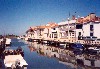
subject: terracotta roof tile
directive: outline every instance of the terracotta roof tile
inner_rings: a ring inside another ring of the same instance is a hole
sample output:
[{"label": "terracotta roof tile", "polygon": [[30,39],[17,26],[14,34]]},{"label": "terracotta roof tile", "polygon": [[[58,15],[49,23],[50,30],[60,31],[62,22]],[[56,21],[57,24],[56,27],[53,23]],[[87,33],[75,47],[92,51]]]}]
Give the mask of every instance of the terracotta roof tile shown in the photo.
[{"label": "terracotta roof tile", "polygon": [[87,16],[83,18],[78,18],[76,22],[77,23],[81,23],[79,24],[90,22],[95,22],[93,23],[100,22],[100,17],[98,17],[94,15],[94,16],[90,14],[90,15]]},{"label": "terracotta roof tile", "polygon": [[58,26],[58,24],[56,23],[51,22],[53,23],[51,23],[50,21],[47,25],[43,25],[34,27],[30,27],[30,29],[34,30],[39,29],[49,28],[47,29]]}]

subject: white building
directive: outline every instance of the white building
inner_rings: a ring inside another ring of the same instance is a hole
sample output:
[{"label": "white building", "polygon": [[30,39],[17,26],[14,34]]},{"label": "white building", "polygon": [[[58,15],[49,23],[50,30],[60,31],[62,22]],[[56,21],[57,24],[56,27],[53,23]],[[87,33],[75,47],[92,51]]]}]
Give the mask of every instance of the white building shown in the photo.
[{"label": "white building", "polygon": [[57,28],[58,24],[54,23],[48,23],[48,24],[34,27],[30,27],[30,29],[26,32],[26,36],[33,39],[45,39],[54,38],[52,39],[57,38],[57,36],[58,32],[57,34],[58,29]]},{"label": "white building", "polygon": [[82,31],[84,31],[80,33],[84,35],[81,36],[86,37],[88,37],[86,36],[91,37],[95,37],[100,38],[100,33],[99,29],[100,25],[100,17],[98,17],[93,13],[92,13],[87,16],[83,18],[78,21],[78,25],[80,23],[82,26]]},{"label": "white building", "polygon": [[71,21],[67,21],[58,23],[60,32],[60,38],[68,38],[68,36],[71,40],[71,38],[75,38],[75,30],[76,32],[75,27],[76,20],[69,20]]},{"label": "white building", "polygon": [[33,39],[34,37],[34,39],[38,37],[36,27],[30,27],[26,32],[26,38],[30,38]]},{"label": "white building", "polygon": [[59,39],[64,38],[69,39],[67,38],[72,39],[82,39],[82,37],[87,37],[87,36],[91,37],[96,36],[94,37],[100,38],[100,33],[99,29],[100,25],[100,17],[98,17],[93,13],[89,14],[88,16],[79,18],[77,20],[74,16],[71,20],[64,21],[57,24],[55,23],[49,23],[45,25],[33,27],[30,28],[27,33],[27,37],[29,37],[35,39],[40,39],[38,38],[45,39],[50,39],[48,38],[55,39]]},{"label": "white building", "polygon": [[59,33],[58,24],[55,25],[51,27],[51,30],[50,35],[51,33],[50,38],[56,39],[59,38]]}]

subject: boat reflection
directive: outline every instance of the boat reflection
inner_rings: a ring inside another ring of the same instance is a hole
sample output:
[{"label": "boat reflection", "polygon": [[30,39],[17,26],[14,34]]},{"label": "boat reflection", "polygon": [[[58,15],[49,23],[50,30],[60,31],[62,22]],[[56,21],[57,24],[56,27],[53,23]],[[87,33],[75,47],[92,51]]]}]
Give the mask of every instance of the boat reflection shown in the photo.
[{"label": "boat reflection", "polygon": [[80,51],[75,52],[70,50],[62,49],[61,49],[58,47],[48,46],[35,43],[29,43],[30,46],[28,46],[31,52],[36,51],[37,51],[38,54],[43,55],[49,57],[53,57],[59,59],[59,63],[62,63],[66,65],[71,67],[72,68],[76,68],[76,69],[80,67],[80,68],[85,69],[92,69],[90,68],[95,69],[100,69],[100,55],[99,54],[97,55],[83,54],[82,53],[76,54],[77,53]]}]

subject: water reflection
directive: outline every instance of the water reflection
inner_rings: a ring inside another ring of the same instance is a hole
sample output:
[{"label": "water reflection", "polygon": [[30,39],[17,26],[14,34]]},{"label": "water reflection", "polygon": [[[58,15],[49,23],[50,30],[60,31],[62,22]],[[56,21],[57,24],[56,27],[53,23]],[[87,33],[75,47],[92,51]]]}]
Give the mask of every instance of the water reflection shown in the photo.
[{"label": "water reflection", "polygon": [[[4,49],[3,50],[2,52],[6,49],[7,51],[13,49],[11,50],[15,50],[19,47],[21,47],[24,52],[24,57],[23,57],[28,64],[28,68],[26,69],[66,69],[66,67],[69,68],[65,65],[61,64],[59,64],[58,60],[54,58],[50,58],[50,59],[44,56],[40,55],[37,53],[38,51],[35,51],[35,49],[36,47],[36,50],[39,50],[38,46],[36,46],[32,49],[30,45],[28,48],[28,42],[24,42],[23,40],[12,39],[12,43],[10,47],[8,47]],[[4,63],[0,57],[0,62],[1,66],[0,64],[0,69],[5,69]],[[0,56],[2,54],[1,52]]]},{"label": "water reflection", "polygon": [[[92,69],[90,68],[95,69],[100,69],[100,55],[99,54],[97,55],[83,54],[79,51],[74,51],[63,49],[58,48],[50,46],[42,45],[35,43],[29,43],[30,46],[27,47],[29,48],[31,52],[36,51],[37,51],[38,54],[47,56],[48,57],[53,57],[58,59],[60,64],[61,63],[62,63],[66,65],[71,67],[72,68],[76,68],[81,69],[79,68],[86,69],[90,69],[88,68]],[[80,54],[77,54],[78,53]]]},{"label": "water reflection", "polygon": [[12,42],[11,47],[19,47],[27,45],[23,40],[13,39],[12,38]]}]

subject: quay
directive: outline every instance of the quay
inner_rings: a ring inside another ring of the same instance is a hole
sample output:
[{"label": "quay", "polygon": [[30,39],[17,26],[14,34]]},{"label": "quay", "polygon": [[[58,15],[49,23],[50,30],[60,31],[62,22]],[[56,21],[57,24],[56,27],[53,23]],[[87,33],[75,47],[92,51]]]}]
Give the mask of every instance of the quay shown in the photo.
[{"label": "quay", "polygon": [[78,40],[72,39],[74,40],[62,39],[33,39],[29,38],[28,41],[33,42],[37,42],[39,44],[44,44],[52,46],[57,46],[55,47],[59,46],[57,47],[62,46],[69,46],[74,43],[79,43],[87,47],[88,46],[89,47],[93,47],[93,46],[97,47],[95,46],[99,47],[100,45],[100,41],[88,41],[82,40]]},{"label": "quay", "polygon": [[[82,40],[79,42],[71,42],[71,39],[70,42],[66,42],[68,41],[64,39],[60,41],[61,40],[49,40],[45,39],[47,40],[39,39],[28,39],[28,42],[36,43],[42,45],[46,45],[47,47],[45,47],[46,49],[48,46],[53,47],[56,47],[57,48],[55,53],[54,51],[52,54],[53,56],[58,58],[59,57],[58,52],[60,52],[62,51],[58,49],[62,49],[65,50],[63,49],[67,50],[72,51],[74,52],[70,55],[74,55],[75,52],[77,56],[78,53],[82,54],[80,53],[88,54],[90,58],[93,57],[89,55],[98,55],[100,56],[99,53],[100,55],[100,44],[95,44],[99,42],[93,41],[91,41],[95,43],[94,44],[86,43],[80,43],[83,42]],[[77,48],[77,45],[75,49],[74,46],[75,44],[79,44],[79,48]],[[41,50],[42,47],[40,45],[41,48],[40,48],[42,55],[43,53],[44,49]],[[64,57],[65,57],[66,54],[68,54],[67,52],[64,56],[63,54],[62,60],[63,58]],[[55,48],[53,48],[51,49],[55,51]],[[34,40],[35,40],[35,41],[34,42]],[[84,41],[84,42],[85,42],[86,41]],[[47,50],[48,50],[49,49],[47,49]],[[56,52],[57,52],[57,53],[56,54]],[[62,53],[61,52],[61,54],[62,54]],[[97,57],[98,56],[96,56],[96,57]]]}]

